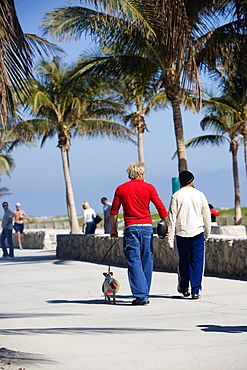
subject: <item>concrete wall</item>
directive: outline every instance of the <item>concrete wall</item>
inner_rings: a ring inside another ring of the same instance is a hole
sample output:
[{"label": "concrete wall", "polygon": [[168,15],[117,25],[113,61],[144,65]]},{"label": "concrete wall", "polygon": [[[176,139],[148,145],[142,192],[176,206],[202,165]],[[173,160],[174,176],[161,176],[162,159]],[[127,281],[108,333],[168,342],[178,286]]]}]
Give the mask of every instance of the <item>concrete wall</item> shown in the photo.
[{"label": "concrete wall", "polygon": [[211,234],[223,235],[240,236],[247,236],[247,226],[241,225],[229,225],[227,226],[212,226],[211,229]]},{"label": "concrete wall", "polygon": [[[247,277],[247,237],[241,237],[219,236],[213,235],[206,244],[205,273],[216,275],[229,276]],[[101,263],[105,255],[112,245],[112,241],[110,237],[101,235],[73,235],[57,235],[57,258],[62,259],[70,259],[94,262]],[[166,241],[160,239],[154,235],[154,268],[159,270],[175,272],[177,267],[177,259],[176,252],[169,249]],[[120,236],[113,247],[104,260],[104,264],[108,264],[126,266],[122,244],[123,240]]]},{"label": "concrete wall", "polygon": [[[64,233],[68,234],[68,230],[44,230],[46,229],[40,230],[28,230],[24,229],[24,234],[22,242],[22,245],[24,249],[55,249],[57,245],[57,243],[56,239],[57,233],[64,234]],[[15,232],[13,229],[13,241],[14,247],[18,248],[17,237]],[[7,244],[7,239],[6,242]]]}]

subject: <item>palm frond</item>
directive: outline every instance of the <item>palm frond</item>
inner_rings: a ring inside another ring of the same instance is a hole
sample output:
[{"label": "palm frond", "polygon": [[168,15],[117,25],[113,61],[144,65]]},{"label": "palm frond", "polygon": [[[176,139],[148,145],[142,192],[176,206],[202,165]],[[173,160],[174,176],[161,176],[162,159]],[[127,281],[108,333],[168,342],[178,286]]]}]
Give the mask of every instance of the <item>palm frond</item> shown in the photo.
[{"label": "palm frond", "polygon": [[228,124],[228,122],[223,118],[212,114],[207,116],[206,116],[201,120],[200,125],[203,130],[211,130],[219,134],[223,134],[223,133],[227,132]]},{"label": "palm frond", "polygon": [[229,141],[225,136],[221,135],[202,135],[204,136],[199,136],[190,140],[189,139],[186,143],[185,141],[185,145],[187,148],[191,147],[195,147],[202,146],[210,144],[213,146],[218,146],[222,145],[225,141],[225,140]]},{"label": "palm frond", "polygon": [[14,169],[15,165],[13,158],[11,156],[7,155],[0,154],[0,175],[5,174],[10,175],[10,172]]},{"label": "palm frond", "polygon": [[[229,141],[225,136],[221,135],[206,135],[202,136],[199,136],[195,138],[191,139],[186,142],[185,143],[186,148],[191,148],[189,147],[195,148],[193,147],[198,147],[206,145],[219,146],[225,142],[226,139],[229,143]],[[178,154],[177,150],[173,155],[172,159],[174,159]]]},{"label": "palm frond", "polygon": [[[84,32],[86,36],[91,33],[92,37],[96,35],[101,43],[103,40],[103,35],[109,39],[109,36],[116,39],[118,36],[112,32],[114,27],[116,29],[125,28],[127,30],[132,28],[133,18],[135,23],[140,29],[153,37],[155,36],[154,31],[147,20],[143,15],[143,7],[138,0],[135,5],[132,1],[127,1],[122,8],[119,1],[114,11],[109,2],[107,8],[112,10],[106,12],[102,9],[96,10],[76,6],[59,8],[46,14],[42,23],[42,29],[45,35],[48,34],[60,41],[67,41],[78,40]],[[127,11],[126,15],[123,11]]]},{"label": "palm frond", "polygon": [[102,119],[96,119],[93,118],[89,119],[84,119],[80,121],[78,125],[78,129],[74,131],[73,136],[85,136],[89,138],[93,138],[100,137],[102,138],[107,137],[111,138],[125,141],[129,141],[136,144],[136,141],[132,139],[135,135],[132,130],[123,125],[119,123],[108,120]]},{"label": "palm frond", "polygon": [[45,39],[38,36],[34,34],[25,33],[25,38],[30,47],[31,50],[33,50],[33,53],[38,53],[42,58],[44,54],[47,56],[53,55],[62,56],[66,55],[65,51],[61,48],[55,44],[50,42]]}]

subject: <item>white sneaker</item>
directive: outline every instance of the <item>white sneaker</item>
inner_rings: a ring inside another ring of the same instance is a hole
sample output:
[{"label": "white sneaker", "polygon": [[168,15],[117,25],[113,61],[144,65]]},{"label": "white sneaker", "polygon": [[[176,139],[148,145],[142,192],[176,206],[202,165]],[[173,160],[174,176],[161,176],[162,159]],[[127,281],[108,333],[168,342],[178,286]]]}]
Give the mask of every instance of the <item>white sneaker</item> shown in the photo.
[{"label": "white sneaker", "polygon": [[23,249],[22,244],[21,246],[20,244],[19,249]]}]

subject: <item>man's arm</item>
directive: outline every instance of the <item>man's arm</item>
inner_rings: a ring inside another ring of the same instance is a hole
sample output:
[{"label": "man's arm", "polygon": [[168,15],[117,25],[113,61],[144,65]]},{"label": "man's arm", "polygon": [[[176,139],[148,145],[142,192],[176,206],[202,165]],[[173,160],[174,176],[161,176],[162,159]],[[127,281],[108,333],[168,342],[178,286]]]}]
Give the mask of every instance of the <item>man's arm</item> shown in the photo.
[{"label": "man's arm", "polygon": [[169,228],[168,241],[170,249],[174,249],[174,241],[175,231],[176,221],[177,211],[176,202],[174,198],[175,197],[172,197],[169,209],[168,216],[168,222]]},{"label": "man's arm", "polygon": [[13,215],[12,213],[10,217],[9,215],[9,217],[4,228],[7,229],[8,226],[13,223]]},{"label": "man's arm", "polygon": [[118,237],[117,226],[117,219],[120,206],[120,201],[118,193],[118,187],[115,192],[114,197],[111,208],[110,213],[111,230],[111,234],[110,234],[112,238],[116,238]]},{"label": "man's arm", "polygon": [[169,217],[168,216],[168,214],[166,208],[163,203],[159,197],[157,192],[155,188],[152,186],[153,187],[152,192],[151,200],[152,202],[155,206],[158,212],[160,217],[163,218]]},{"label": "man's arm", "polygon": [[22,211],[22,215],[21,213],[23,219],[28,219],[28,217],[25,212],[26,211]]},{"label": "man's arm", "polygon": [[210,210],[208,206],[208,203],[206,198],[203,193],[202,206],[202,213],[204,224],[204,230],[205,240],[208,240],[211,230],[211,217]]},{"label": "man's arm", "polygon": [[111,213],[110,217],[111,225],[111,234],[110,234],[112,238],[116,238],[118,237],[117,224],[117,219],[118,215],[112,215]]}]

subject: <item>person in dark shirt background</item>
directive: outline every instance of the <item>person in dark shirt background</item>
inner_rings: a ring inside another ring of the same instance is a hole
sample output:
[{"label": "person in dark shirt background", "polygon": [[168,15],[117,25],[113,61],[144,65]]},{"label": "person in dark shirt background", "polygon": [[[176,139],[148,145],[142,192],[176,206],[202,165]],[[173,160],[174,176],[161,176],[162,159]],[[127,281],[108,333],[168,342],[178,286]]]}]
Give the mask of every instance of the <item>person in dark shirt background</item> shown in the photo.
[{"label": "person in dark shirt background", "polygon": [[209,205],[211,216],[211,221],[212,225],[217,225],[216,216],[220,215],[221,213],[216,211],[213,206],[214,205],[210,204]]}]

